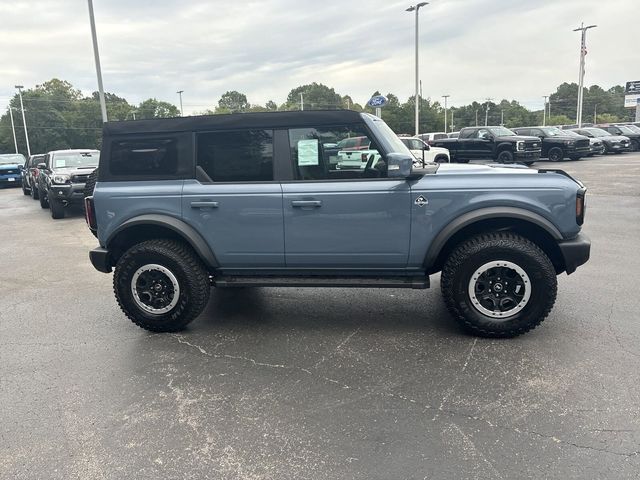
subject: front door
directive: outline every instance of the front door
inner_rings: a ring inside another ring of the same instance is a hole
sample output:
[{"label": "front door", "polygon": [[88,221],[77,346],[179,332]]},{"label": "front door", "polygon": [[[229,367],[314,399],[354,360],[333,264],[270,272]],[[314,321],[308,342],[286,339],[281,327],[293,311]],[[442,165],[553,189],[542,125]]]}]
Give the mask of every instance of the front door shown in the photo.
[{"label": "front door", "polygon": [[282,190],[279,182],[274,182],[273,171],[273,132],[269,130],[242,130],[227,132],[202,133],[197,135],[197,167],[196,180],[185,180],[182,199],[182,212],[184,220],[200,232],[208,243],[222,268],[273,268],[284,267],[284,241],[282,207]]},{"label": "front door", "polygon": [[333,156],[338,154],[333,147],[347,136],[368,135],[364,125],[347,126],[292,129],[289,133],[294,181],[282,183],[283,199],[286,264],[288,268],[339,269],[360,268],[405,268],[407,264],[410,238],[410,187],[405,179],[387,179],[386,163],[373,142],[367,152],[369,161],[349,169],[337,168]]}]

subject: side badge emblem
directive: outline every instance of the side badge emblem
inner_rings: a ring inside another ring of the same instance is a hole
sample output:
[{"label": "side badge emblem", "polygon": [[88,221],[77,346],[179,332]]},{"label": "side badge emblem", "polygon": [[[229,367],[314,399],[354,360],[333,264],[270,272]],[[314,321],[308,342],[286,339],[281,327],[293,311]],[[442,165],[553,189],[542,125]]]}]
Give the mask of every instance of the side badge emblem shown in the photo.
[{"label": "side badge emblem", "polygon": [[416,198],[415,202],[414,202],[416,206],[422,207],[428,204],[428,200],[423,196],[421,195]]}]

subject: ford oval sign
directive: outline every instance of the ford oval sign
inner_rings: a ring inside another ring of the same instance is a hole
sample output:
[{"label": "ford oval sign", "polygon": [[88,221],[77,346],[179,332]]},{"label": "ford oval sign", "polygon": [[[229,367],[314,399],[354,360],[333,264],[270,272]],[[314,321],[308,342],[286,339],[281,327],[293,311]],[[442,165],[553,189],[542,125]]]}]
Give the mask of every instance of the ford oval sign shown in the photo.
[{"label": "ford oval sign", "polygon": [[383,107],[387,102],[387,98],[381,95],[376,95],[371,98],[367,103],[367,105],[371,107],[378,108]]}]

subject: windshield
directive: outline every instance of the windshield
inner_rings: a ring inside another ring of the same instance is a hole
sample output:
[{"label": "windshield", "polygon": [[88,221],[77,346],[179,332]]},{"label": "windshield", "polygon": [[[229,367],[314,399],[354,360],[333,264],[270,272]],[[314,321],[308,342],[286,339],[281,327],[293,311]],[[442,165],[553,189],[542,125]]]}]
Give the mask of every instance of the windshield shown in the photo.
[{"label": "windshield", "polygon": [[368,119],[373,120],[369,123],[368,121],[369,126],[377,130],[386,142],[385,146],[389,153],[401,153],[413,158],[413,155],[402,141],[384,121],[376,117],[368,116]]},{"label": "windshield", "polygon": [[597,128],[589,128],[584,130],[586,131],[595,137],[603,137],[610,136],[612,135],[608,132],[604,130]]},{"label": "windshield", "polygon": [[94,167],[98,166],[99,155],[99,151],[89,151],[85,152],[73,152],[57,153],[53,155],[52,168],[56,169],[61,168],[71,168]]},{"label": "windshield", "polygon": [[564,136],[567,132],[563,131],[556,127],[545,127],[540,129],[549,136],[553,137],[554,136]]},{"label": "windshield", "polygon": [[626,127],[633,131],[635,133],[640,133],[640,127],[639,127],[635,125],[627,125]]},{"label": "windshield", "polygon": [[9,164],[15,164],[24,165],[25,163],[25,157],[21,154],[2,154],[4,155],[0,155],[0,164],[4,165]]},{"label": "windshield", "polygon": [[628,133],[632,134],[636,133],[636,132],[627,126],[623,125],[620,125],[616,127],[623,133]]},{"label": "windshield", "polygon": [[514,136],[517,134],[512,131],[504,127],[492,127],[488,129],[492,132],[490,133],[494,134],[496,136]]}]

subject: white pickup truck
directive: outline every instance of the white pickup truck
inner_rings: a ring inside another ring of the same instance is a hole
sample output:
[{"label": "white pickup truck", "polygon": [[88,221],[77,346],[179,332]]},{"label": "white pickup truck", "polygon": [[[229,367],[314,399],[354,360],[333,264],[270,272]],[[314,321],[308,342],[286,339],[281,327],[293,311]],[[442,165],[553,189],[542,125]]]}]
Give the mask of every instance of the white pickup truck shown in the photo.
[{"label": "white pickup truck", "polygon": [[423,162],[450,163],[450,157],[448,149],[444,148],[431,146],[422,140],[416,137],[400,137],[400,139],[408,148],[417,160],[413,165],[421,166]]}]

